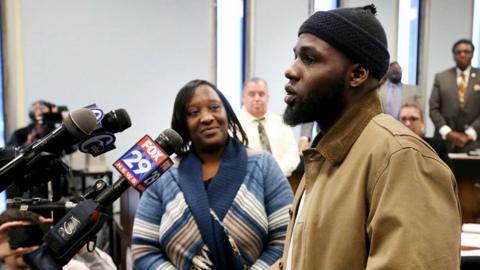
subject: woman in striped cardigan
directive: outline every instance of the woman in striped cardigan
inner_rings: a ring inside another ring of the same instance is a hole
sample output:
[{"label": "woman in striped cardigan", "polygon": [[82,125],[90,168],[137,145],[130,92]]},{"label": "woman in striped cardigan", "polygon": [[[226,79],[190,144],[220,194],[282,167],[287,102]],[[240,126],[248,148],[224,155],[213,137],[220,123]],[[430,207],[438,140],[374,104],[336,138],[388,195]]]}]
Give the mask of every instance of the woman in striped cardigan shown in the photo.
[{"label": "woman in striped cardigan", "polygon": [[195,80],[186,84],[177,95],[174,106],[172,121],[172,126],[184,139],[183,152],[174,166],[164,174],[143,194],[138,207],[133,230],[132,251],[136,269],[266,269],[281,257],[288,220],[288,210],[293,198],[293,194],[285,177],[271,155],[265,152],[254,151],[246,147],[248,143],[246,136],[229,103],[220,91],[211,83],[201,80]]}]

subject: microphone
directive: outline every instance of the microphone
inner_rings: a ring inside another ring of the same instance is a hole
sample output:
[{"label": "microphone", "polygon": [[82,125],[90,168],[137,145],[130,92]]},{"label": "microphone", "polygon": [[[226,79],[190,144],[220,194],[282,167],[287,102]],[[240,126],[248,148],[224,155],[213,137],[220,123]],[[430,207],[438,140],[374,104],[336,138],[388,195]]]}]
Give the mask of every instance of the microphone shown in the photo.
[{"label": "microphone", "polygon": [[58,222],[43,238],[44,243],[36,250],[23,256],[26,263],[35,270],[41,265],[43,269],[59,269],[71,259],[81,247],[91,240],[101,228],[107,218],[103,211],[104,207],[112,203],[131,185],[139,190],[143,190],[156,180],[160,174],[164,172],[174,164],[168,156],[175,152],[179,153],[183,142],[181,136],[172,129],[167,129],[159,135],[154,142],[147,134],[119,159],[114,165],[124,176],[114,183],[112,187],[107,188],[97,196],[95,200],[90,199],[79,203]]},{"label": "microphone", "polygon": [[123,176],[110,187],[106,188],[103,192],[99,194],[95,200],[102,205],[106,206],[115,201],[130,185],[142,192],[169,168],[174,164],[169,157],[172,153],[180,153],[183,140],[179,134],[172,129],[167,129],[158,136],[154,142],[147,134],[141,139],[128,151],[118,160],[113,165]]},{"label": "microphone", "polygon": [[122,132],[126,129],[130,127],[131,127],[131,120],[126,110],[122,108],[114,110],[113,110],[108,113],[104,115],[103,119],[101,121],[101,126],[103,130],[114,133]]},{"label": "microphone", "polygon": [[51,132],[41,139],[34,143],[29,145],[21,150],[20,154],[2,167],[0,169],[0,191],[2,191],[9,186],[17,174],[23,174],[25,166],[41,152],[51,152],[58,153],[66,146],[70,145],[90,135],[96,126],[96,119],[94,113],[84,107],[80,109],[69,113],[62,123],[62,125]]},{"label": "microphone", "polygon": [[121,109],[113,110],[103,116],[101,110],[95,108],[93,113],[99,114],[99,117],[102,117],[99,123],[99,128],[95,129],[90,136],[79,143],[79,149],[81,152],[90,154],[94,157],[114,149],[116,148],[114,142],[115,144],[116,139],[113,133],[121,132],[130,127],[131,127],[131,121],[129,115],[125,109]]},{"label": "microphone", "polygon": [[101,228],[108,217],[104,212],[101,206],[93,200],[89,199],[79,203],[72,209],[43,236],[43,242],[39,248],[29,253],[23,254],[23,258],[26,264],[33,270],[58,270],[68,263],[71,259],[78,251],[83,246],[88,242],[92,240]]}]

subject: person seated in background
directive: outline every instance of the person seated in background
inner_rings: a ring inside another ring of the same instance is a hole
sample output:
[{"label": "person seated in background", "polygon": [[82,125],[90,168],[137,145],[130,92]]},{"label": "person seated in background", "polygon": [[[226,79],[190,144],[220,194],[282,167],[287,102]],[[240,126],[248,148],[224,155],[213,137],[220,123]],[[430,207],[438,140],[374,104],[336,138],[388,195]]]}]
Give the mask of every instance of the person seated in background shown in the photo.
[{"label": "person seated in background", "polygon": [[402,69],[399,63],[393,60],[390,64],[386,74],[387,82],[383,84],[379,89],[379,95],[383,105],[384,113],[391,115],[398,120],[399,118],[400,107],[406,102],[415,102],[419,104],[423,104],[422,96],[419,92],[417,87],[412,85],[404,84],[402,82]]},{"label": "person seated in background", "polygon": [[443,160],[448,166],[450,162],[447,150],[444,141],[439,138],[433,137],[425,137],[425,127],[423,115],[423,111],[417,103],[412,102],[408,102],[403,104],[400,110],[399,119],[402,123],[416,134],[427,142],[437,153],[442,160]]},{"label": "person seated in background", "polygon": [[135,269],[266,269],[281,257],[293,194],[284,175],[272,156],[267,152],[247,148],[248,139],[231,106],[222,93],[212,84],[203,80],[192,80],[179,90],[174,104],[171,127],[180,134],[183,139],[182,153],[179,154],[179,160],[143,193],[138,206],[132,234],[132,252]]},{"label": "person seated in background", "polygon": [[[23,260],[22,255],[30,252],[37,248],[42,242],[42,237],[48,230],[53,220],[43,217],[31,211],[21,211],[17,209],[8,209],[0,215],[0,260],[2,264],[0,268],[6,270],[29,269],[29,267]],[[96,248],[91,252],[88,252],[85,245],[74,257],[68,264],[63,267],[64,270],[107,270],[116,269],[111,257],[100,249]]]},{"label": "person seated in background", "polygon": [[278,163],[284,174],[288,177],[297,167],[300,161],[298,153],[296,140],[294,136],[292,128],[284,124],[281,117],[273,112],[268,110],[269,95],[267,82],[263,79],[254,77],[248,80],[244,83],[243,96],[243,107],[238,113],[238,118],[249,139],[249,147],[259,150],[264,150],[270,152]]}]

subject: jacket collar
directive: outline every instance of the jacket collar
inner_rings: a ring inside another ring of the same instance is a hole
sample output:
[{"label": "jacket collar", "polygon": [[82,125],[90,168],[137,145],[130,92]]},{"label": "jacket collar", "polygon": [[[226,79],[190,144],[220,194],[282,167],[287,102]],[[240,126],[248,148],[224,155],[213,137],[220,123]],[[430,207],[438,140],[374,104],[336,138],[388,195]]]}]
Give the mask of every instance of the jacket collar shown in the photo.
[{"label": "jacket collar", "polygon": [[[382,109],[380,100],[376,91],[371,91],[345,110],[337,121],[324,136],[320,140],[316,148],[317,151],[328,160],[335,164],[341,163],[344,160],[353,144],[370,121],[375,116],[382,113]],[[316,136],[322,136],[320,134]]]}]

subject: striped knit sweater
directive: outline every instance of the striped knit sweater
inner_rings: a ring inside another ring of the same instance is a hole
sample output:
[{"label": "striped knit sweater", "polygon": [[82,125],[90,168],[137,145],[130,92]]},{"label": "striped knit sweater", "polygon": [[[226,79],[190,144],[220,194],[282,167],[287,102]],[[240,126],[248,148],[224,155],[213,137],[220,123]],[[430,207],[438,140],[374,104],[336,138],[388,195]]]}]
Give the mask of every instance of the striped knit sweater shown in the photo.
[{"label": "striped knit sweater", "polygon": [[[139,203],[133,228],[132,247],[135,269],[207,269],[211,268],[206,250],[207,248],[201,237],[200,232],[177,182],[178,178],[178,163],[158,179],[143,195]],[[267,153],[255,151],[248,149],[247,174],[234,200],[223,221],[226,228],[235,241],[251,269],[266,269],[281,257],[283,249],[289,215],[288,210],[293,199],[292,191],[285,177],[271,155]],[[194,250],[200,250],[196,255]]]}]

